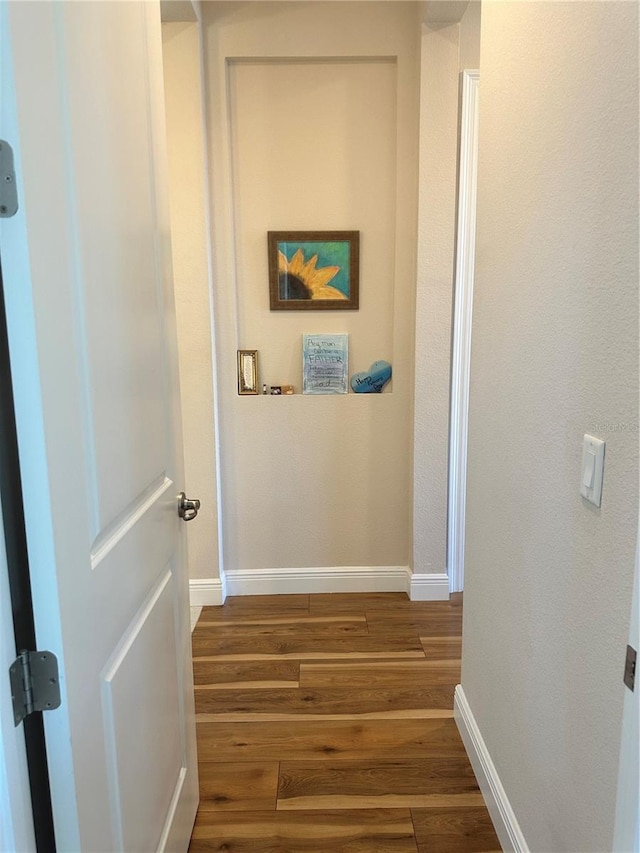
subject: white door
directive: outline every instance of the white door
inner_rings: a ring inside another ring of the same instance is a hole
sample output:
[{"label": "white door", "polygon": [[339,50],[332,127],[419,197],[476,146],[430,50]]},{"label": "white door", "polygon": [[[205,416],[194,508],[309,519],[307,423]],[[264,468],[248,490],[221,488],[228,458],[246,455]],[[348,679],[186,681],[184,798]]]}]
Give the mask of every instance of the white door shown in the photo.
[{"label": "white door", "polygon": [[183,475],[166,183],[159,3],[155,2],[6,2],[0,6],[2,93],[0,135],[14,146],[20,210],[13,218],[0,220],[0,232],[38,646],[59,655],[63,706],[44,715],[58,851],[127,851],[186,850],[197,804],[197,779],[184,526],[177,513]]}]

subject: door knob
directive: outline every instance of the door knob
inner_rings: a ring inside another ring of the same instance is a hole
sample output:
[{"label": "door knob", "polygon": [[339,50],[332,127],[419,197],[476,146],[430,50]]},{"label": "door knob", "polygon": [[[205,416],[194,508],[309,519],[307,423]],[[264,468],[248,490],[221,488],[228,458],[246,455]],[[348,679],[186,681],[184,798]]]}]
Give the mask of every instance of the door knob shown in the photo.
[{"label": "door knob", "polygon": [[197,515],[200,508],[200,500],[196,499],[188,499],[184,491],[178,495],[179,506],[178,504],[178,511],[179,517],[186,521],[193,520]]}]

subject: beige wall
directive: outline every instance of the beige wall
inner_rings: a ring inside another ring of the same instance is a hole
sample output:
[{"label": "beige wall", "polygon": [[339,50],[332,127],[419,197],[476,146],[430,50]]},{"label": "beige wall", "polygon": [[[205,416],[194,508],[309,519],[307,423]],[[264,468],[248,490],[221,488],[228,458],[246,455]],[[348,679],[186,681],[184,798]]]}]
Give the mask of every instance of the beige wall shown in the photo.
[{"label": "beige wall", "polygon": [[[466,581],[462,686],[531,851],[611,851],[623,691],[622,675],[630,609],[638,497],[638,6],[630,3],[491,3],[483,5],[480,116],[480,165],[471,390],[466,543]],[[582,437],[587,431],[607,440],[602,506],[598,510],[579,495]]]},{"label": "beige wall", "polygon": [[[393,360],[396,211],[396,163],[397,63],[385,57],[353,61],[234,61],[229,68],[236,245],[238,339],[241,347],[259,349],[261,379],[268,384],[293,384],[300,392],[302,379],[301,333],[348,332],[351,372],[366,370],[374,360]],[[358,312],[271,312],[265,278],[265,230],[317,230],[350,229],[361,231],[361,264],[362,292]],[[281,408],[291,401],[259,401]],[[327,400],[310,404],[322,410]],[[246,401],[245,409],[257,401]]]},{"label": "beige wall", "polygon": [[473,70],[480,68],[480,44],[481,22],[481,11],[482,5],[481,0],[471,0],[460,22],[460,35],[459,66],[460,70]]},{"label": "beige wall", "polygon": [[[225,565],[229,569],[359,566],[406,566],[410,563],[411,429],[413,378],[413,321],[415,278],[419,32],[414,3],[210,3],[203,5],[206,74],[211,145],[217,346],[219,360]],[[273,313],[268,310],[266,232],[270,229],[333,229],[361,230],[361,307],[359,312]],[[394,382],[382,395],[238,397],[236,382],[236,349],[259,348],[262,383],[293,383],[300,392],[301,335],[310,331],[350,333],[350,373],[367,368],[373,360],[384,358],[393,362]]]},{"label": "beige wall", "polygon": [[218,538],[217,465],[215,451],[215,434],[211,321],[205,188],[206,184],[203,141],[202,101],[198,27],[196,23],[163,23],[163,49],[168,145],[170,204],[175,287],[186,480],[185,489],[189,497],[199,498],[202,504],[197,522],[187,525],[190,578],[214,578],[219,576]]},{"label": "beige wall", "polygon": [[[460,21],[436,23],[422,26],[421,71],[418,255],[415,323],[414,456],[413,509],[413,569],[421,573],[441,573],[447,570],[447,492],[451,355],[457,189],[457,151],[459,127],[459,73],[462,68],[478,68],[480,45],[480,2],[471,2]],[[443,11],[435,17],[445,17]]]},{"label": "beige wall", "polygon": [[[459,68],[478,64],[480,2],[456,5],[459,23],[433,25],[423,30],[420,106],[415,95],[421,4],[206,4],[205,38],[214,175],[215,292],[219,304],[218,347],[226,365],[221,377],[226,438],[220,446],[227,474],[217,503],[204,203],[198,183],[202,162],[196,25],[165,25],[165,59],[172,201],[188,483],[191,492],[204,498],[200,521],[189,528],[191,577],[217,577],[218,543],[214,511],[219,507],[230,550],[227,568],[335,565],[411,565],[416,572],[440,573],[446,570],[446,497],[451,315],[452,306]],[[264,235],[268,228],[358,227],[362,234],[362,299],[358,313],[275,313],[268,311]],[[300,339],[302,331],[350,332],[351,373],[382,357],[394,363],[394,380],[382,396],[351,399],[237,400],[235,392],[235,349],[259,348],[262,381],[300,384]],[[416,173],[415,145],[418,110],[421,124],[417,310],[413,305]],[[300,496],[312,483],[317,497],[308,511],[301,507]],[[300,105],[308,104],[313,91],[313,121],[300,121]],[[419,369],[413,386],[413,319]],[[415,398],[415,451],[411,441],[411,413]],[[272,483],[286,484],[274,499]],[[304,30],[303,47],[290,48]],[[412,450],[415,454],[415,485],[412,491]]]}]

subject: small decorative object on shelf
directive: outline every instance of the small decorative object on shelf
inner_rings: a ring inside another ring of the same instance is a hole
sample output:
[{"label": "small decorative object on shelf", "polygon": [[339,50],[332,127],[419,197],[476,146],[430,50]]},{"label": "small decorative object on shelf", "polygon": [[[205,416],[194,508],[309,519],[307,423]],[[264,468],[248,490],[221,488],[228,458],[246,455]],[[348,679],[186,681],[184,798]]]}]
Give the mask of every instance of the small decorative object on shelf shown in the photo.
[{"label": "small decorative object on shelf", "polygon": [[368,371],[361,372],[354,374],[351,378],[350,382],[352,390],[356,393],[381,393],[384,386],[391,378],[392,374],[392,367],[390,363],[384,360],[380,360],[373,363]]},{"label": "small decorative object on shelf", "polygon": [[282,387],[280,386],[271,386],[271,390],[270,391],[271,395],[282,395]]},{"label": "small decorative object on shelf", "polygon": [[293,395],[294,393],[294,386],[292,385],[283,385],[282,388],[282,394],[285,395]]},{"label": "small decorative object on shelf", "polygon": [[265,382],[262,387],[262,394],[264,395],[268,395],[269,393],[269,388]]},{"label": "small decorative object on shelf", "polygon": [[258,395],[258,357],[257,350],[238,350],[237,356],[238,364],[238,395]]}]

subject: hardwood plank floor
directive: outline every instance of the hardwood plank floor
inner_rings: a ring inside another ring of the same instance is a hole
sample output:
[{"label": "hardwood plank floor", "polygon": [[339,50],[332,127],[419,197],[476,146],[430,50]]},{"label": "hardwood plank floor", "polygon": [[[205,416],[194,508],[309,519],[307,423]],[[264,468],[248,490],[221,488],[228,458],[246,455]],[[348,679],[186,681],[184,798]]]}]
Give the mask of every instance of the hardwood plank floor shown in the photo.
[{"label": "hardwood plank floor", "polygon": [[409,636],[390,633],[374,636],[369,635],[363,636],[337,637],[282,636],[266,635],[256,636],[208,637],[206,629],[200,631],[197,625],[192,638],[193,657],[203,657],[209,661],[258,660],[303,660],[370,659],[424,658],[424,649],[418,635]]},{"label": "hardwood plank floor", "polygon": [[274,686],[299,686],[300,666],[297,661],[244,661],[228,663],[200,659],[193,660],[194,680],[196,687],[211,688],[224,688],[239,689],[243,686],[267,687]]},{"label": "hardwood plank floor", "polygon": [[467,758],[461,757],[409,759],[393,761],[380,760],[376,757],[366,761],[314,762],[281,762],[277,810],[305,808],[346,808],[412,807],[427,806],[431,803],[440,806],[481,805],[483,801]]},{"label": "hardwood plank floor", "polygon": [[497,853],[500,848],[486,807],[482,806],[463,810],[451,808],[412,809],[411,811],[419,853],[430,853],[434,850],[444,853]]},{"label": "hardwood plank floor", "polygon": [[206,715],[229,721],[236,719],[277,720],[282,719],[293,720],[309,716],[322,719],[341,718],[397,718],[422,716],[422,712],[434,710],[449,711],[453,703],[454,685],[425,689],[413,688],[391,689],[379,687],[371,682],[368,688],[328,688],[296,690],[286,689],[247,689],[232,691],[225,691],[224,695],[201,688],[196,689],[196,711],[204,721]]},{"label": "hardwood plank floor", "polygon": [[448,716],[426,719],[404,719],[401,725],[390,725],[388,720],[325,720],[320,727],[317,722],[304,719],[293,722],[254,722],[250,723],[198,721],[198,738],[200,761],[279,760],[285,758],[293,760],[364,760],[373,756],[384,759],[397,759],[436,756],[459,756],[465,754],[451,711]]},{"label": "hardwood plank floor", "polygon": [[453,691],[460,678],[462,598],[446,602],[410,602],[404,593],[264,596],[229,598],[223,607],[204,607],[193,634],[201,802],[189,852],[250,853],[496,853],[500,848],[453,719]]},{"label": "hardwood plank floor", "polygon": [[222,763],[209,761],[199,764],[200,792],[200,811],[216,811],[220,810],[249,811],[268,809],[275,809],[279,777],[279,761],[264,762]]},{"label": "hardwood plank floor", "polygon": [[321,636],[340,637],[345,635],[358,636],[367,636],[369,632],[366,617],[346,617],[339,619],[316,617],[306,618],[301,616],[297,620],[294,616],[287,619],[259,620],[244,619],[232,622],[228,620],[220,620],[205,622],[199,621],[200,635],[207,641],[221,640],[226,638],[292,634],[296,636]]},{"label": "hardwood plank floor", "polygon": [[437,660],[433,661],[421,660],[408,661],[347,663],[341,665],[321,663],[300,663],[299,684],[302,689],[325,687],[359,688],[375,684],[375,689],[384,688],[406,689],[408,683],[417,684],[424,689],[442,685],[454,686],[460,682],[460,660]]},{"label": "hardwood plank floor", "polygon": [[342,809],[333,811],[263,812],[218,814],[206,812],[199,816],[194,830],[190,851],[232,851],[236,853],[330,853],[418,853],[410,810],[406,809],[349,810]]}]

